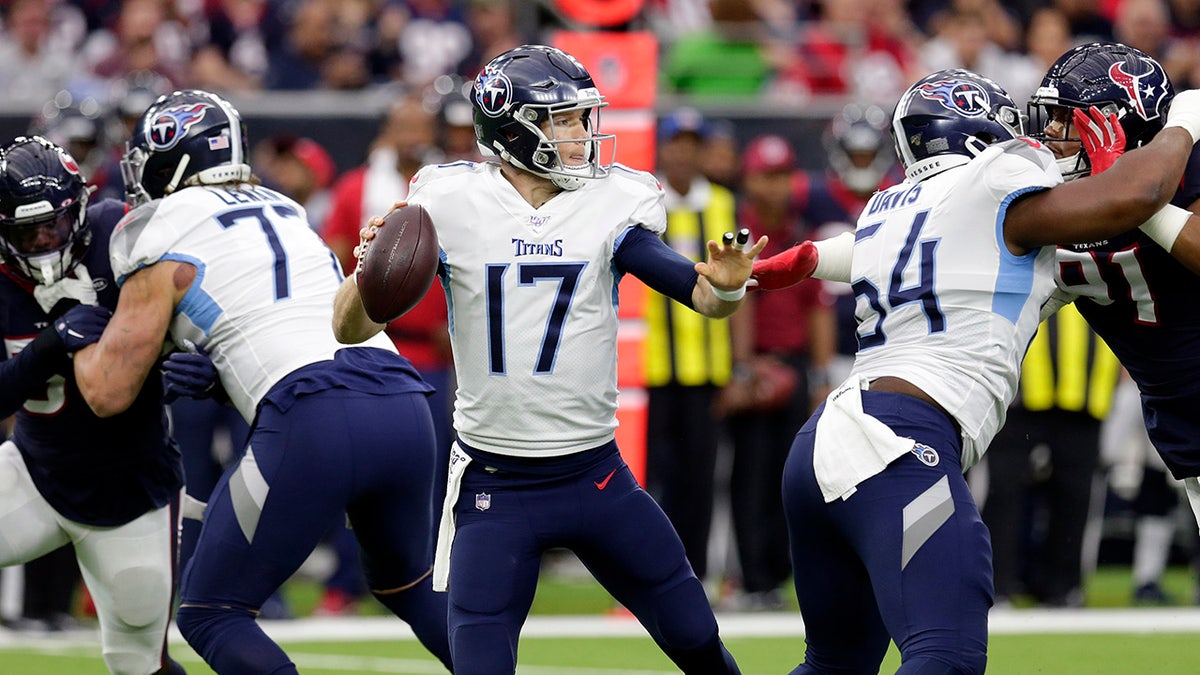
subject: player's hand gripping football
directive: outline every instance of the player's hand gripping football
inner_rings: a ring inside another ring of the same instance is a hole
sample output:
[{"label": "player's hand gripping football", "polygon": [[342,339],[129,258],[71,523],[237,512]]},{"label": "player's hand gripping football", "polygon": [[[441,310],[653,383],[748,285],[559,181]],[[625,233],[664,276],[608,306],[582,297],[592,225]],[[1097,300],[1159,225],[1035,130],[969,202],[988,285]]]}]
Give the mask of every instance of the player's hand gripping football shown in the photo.
[{"label": "player's hand gripping football", "polygon": [[817,265],[818,252],[812,241],[804,241],[778,254],[754,262],[749,287],[761,290],[776,290],[789,287],[811,277]]},{"label": "player's hand gripping football", "polygon": [[355,274],[361,271],[363,261],[368,247],[370,243],[375,237],[377,230],[382,224],[387,215],[399,208],[406,206],[407,202],[402,200],[394,203],[387,213],[382,216],[372,216],[369,220],[366,226],[360,229],[360,243],[352,250],[357,262]]},{"label": "player's hand gripping football", "polygon": [[1078,131],[1084,151],[1091,165],[1091,175],[1096,175],[1110,168],[1125,151],[1126,137],[1116,113],[1106,115],[1094,106],[1090,106],[1086,113],[1078,108],[1072,110],[1073,123]]},{"label": "player's hand gripping football", "polygon": [[737,291],[746,285],[752,270],[754,259],[766,246],[769,238],[762,236],[751,248],[746,249],[750,236],[750,231],[742,227],[736,235],[731,232],[725,233],[720,244],[711,240],[707,242],[708,261],[696,263],[695,271],[707,279],[714,289],[728,293]]}]

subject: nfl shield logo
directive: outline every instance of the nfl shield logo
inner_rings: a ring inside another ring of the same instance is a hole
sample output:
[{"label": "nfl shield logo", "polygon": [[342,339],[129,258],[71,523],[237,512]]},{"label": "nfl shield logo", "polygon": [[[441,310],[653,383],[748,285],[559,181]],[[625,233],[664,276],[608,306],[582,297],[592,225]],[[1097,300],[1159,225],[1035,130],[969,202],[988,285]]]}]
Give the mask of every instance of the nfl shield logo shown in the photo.
[{"label": "nfl shield logo", "polygon": [[491,504],[491,495],[487,493],[477,493],[475,500],[475,507],[481,511],[485,511],[489,509]]}]

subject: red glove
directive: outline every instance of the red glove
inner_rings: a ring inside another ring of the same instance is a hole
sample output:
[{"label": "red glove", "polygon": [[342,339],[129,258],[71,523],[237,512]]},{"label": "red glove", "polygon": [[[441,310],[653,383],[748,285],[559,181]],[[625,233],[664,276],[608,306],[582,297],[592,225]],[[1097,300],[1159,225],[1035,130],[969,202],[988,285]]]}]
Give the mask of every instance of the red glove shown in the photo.
[{"label": "red glove", "polygon": [[1078,131],[1085,152],[1091,164],[1091,175],[1096,175],[1110,168],[1125,150],[1126,140],[1125,133],[1115,112],[1106,116],[1094,106],[1090,106],[1088,113],[1078,108],[1072,110],[1073,122]]},{"label": "red glove", "polygon": [[817,265],[818,251],[811,241],[804,241],[776,255],[754,262],[748,289],[771,290],[787,288],[811,277]]}]

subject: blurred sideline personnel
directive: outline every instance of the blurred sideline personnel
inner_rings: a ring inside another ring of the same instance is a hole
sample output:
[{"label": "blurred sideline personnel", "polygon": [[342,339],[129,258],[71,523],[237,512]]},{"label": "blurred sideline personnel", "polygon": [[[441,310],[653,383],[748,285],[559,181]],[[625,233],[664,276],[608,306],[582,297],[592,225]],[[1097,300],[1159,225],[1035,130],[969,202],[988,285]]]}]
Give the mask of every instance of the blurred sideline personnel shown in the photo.
[{"label": "blurred sideline personnel", "polygon": [[[601,134],[599,114],[604,102],[586,69],[567,52],[528,44],[499,55],[484,68],[474,83],[475,126],[479,143],[501,160],[425,167],[418,174],[408,199],[428,210],[437,229],[442,258],[441,279],[454,312],[452,341],[459,384],[455,413],[456,432],[435,568],[435,587],[449,590],[450,634],[456,675],[499,675],[516,671],[519,634],[534,598],[542,553],[557,546],[573,550],[600,583],[636,616],[664,652],[684,673],[738,673],[738,668],[720,640],[715,618],[669,519],[634,479],[615,443],[617,388],[616,384],[617,284],[623,274],[632,273],[655,289],[709,316],[727,316],[738,307],[753,259],[766,240],[745,251],[708,241],[709,262],[697,264],[671,251],[658,236],[666,226],[661,191],[652,175],[611,163],[612,136]],[[339,338],[354,343],[376,334],[384,327],[367,319],[352,279],[339,289],[336,317]],[[365,227],[359,255],[375,232]]]},{"label": "blurred sideline personnel", "polygon": [[[786,545],[787,533],[779,490],[763,488],[778,483],[792,437],[815,407],[810,392],[809,369],[824,372],[832,357],[837,335],[832,307],[820,281],[810,281],[774,293],[748,295],[742,308],[730,319],[734,364],[732,376],[717,398],[715,412],[727,416],[727,429],[734,448],[730,480],[730,506],[741,576],[740,592],[732,598],[735,609],[778,610],[785,605],[781,589],[791,570]],[[742,191],[736,221],[756,235],[767,235],[770,239],[764,254],[780,252],[811,236],[792,196],[796,157],[786,138],[770,134],[752,139],[742,156]],[[828,386],[822,386],[820,399],[828,394]],[[793,321],[781,322],[779,316],[793,317]]]},{"label": "blurred sideline personnel", "polygon": [[[875,196],[859,220],[850,250],[816,256],[822,276],[852,282],[860,303],[859,347],[851,377],[836,389],[796,437],[783,480],[798,601],[808,628],[806,659],[793,673],[876,671],[892,638],[901,652],[901,673],[983,673],[986,665],[987,615],[992,602],[991,541],[961,472],[977,462],[1002,423],[1017,386],[1021,358],[1038,325],[1040,311],[1055,292],[1055,242],[1090,242],[1112,237],[1149,219],[1170,199],[1200,133],[1200,91],[1176,98],[1167,127],[1146,149],[1130,153],[1114,170],[1086,181],[1063,183],[1052,153],[1039,142],[1023,137],[1019,110],[1000,86],[969,71],[951,70],[928,75],[904,93],[893,117],[893,138],[906,170],[906,181]],[[1074,111],[1085,142],[1105,153],[1123,145],[1114,115]],[[802,260],[812,247],[803,246],[755,265],[763,288],[778,288],[777,262]]]},{"label": "blurred sideline personnel", "polygon": [[[715,488],[715,473],[721,428],[719,417],[710,414],[720,388],[728,383],[732,368],[732,351],[729,324],[693,311],[692,306],[677,302],[667,293],[649,292],[646,299],[643,359],[648,400],[646,488],[666,513],[683,543],[696,576],[705,581]],[[736,228],[735,200],[729,189],[709,181],[702,173],[703,148],[709,137],[708,124],[696,109],[680,107],[660,122],[658,133],[659,178],[667,220],[662,239],[673,251],[695,262],[705,260],[707,243]]]},{"label": "blurred sideline personnel", "polygon": [[[301,205],[258,184],[245,160],[248,144],[240,114],[226,101],[208,92],[189,90],[163,96],[144,113],[129,144],[123,167],[138,206],[117,226],[110,252],[121,286],[121,303],[99,342],[75,354],[75,370],[84,396],[98,414],[107,416],[123,410],[151,370],[167,338],[187,351],[173,354],[164,368],[174,373],[172,363],[193,364],[196,354],[209,353],[226,395],[251,424],[250,439],[241,457],[227,469],[208,503],[196,552],[184,574],[177,622],[184,637],[216,672],[296,673],[295,667],[254,621],[263,602],[298,569],[324,533],[348,517],[359,540],[371,589],[381,603],[410,624],[422,643],[449,667],[444,598],[431,589],[433,428],[425,398],[429,388],[383,336],[359,348],[343,348],[331,333],[332,304],[341,275],[333,256],[308,225]],[[193,394],[212,393],[212,383],[198,377]]]},{"label": "blurred sideline personnel", "polygon": [[1170,605],[1179,601],[1166,591],[1162,583],[1177,530],[1183,484],[1171,477],[1146,432],[1139,392],[1134,382],[1125,374],[1116,389],[1111,411],[1103,424],[1100,437],[1102,458],[1109,467],[1109,483],[1113,493],[1134,516],[1134,543],[1132,555],[1132,602],[1139,605]]},{"label": "blurred sideline personnel", "polygon": [[1021,592],[1031,594],[1040,605],[1061,607],[1082,607],[1084,535],[1093,507],[1093,491],[1100,462],[1100,428],[1110,408],[1121,368],[1113,353],[1088,325],[1074,306],[1066,306],[1043,321],[1024,355],[1018,393],[1007,413],[1006,422],[994,438],[985,458],[987,482],[981,515],[992,537],[996,603],[1008,602]]},{"label": "blurred sideline personnel", "polygon": [[[873,194],[902,181],[903,173],[896,159],[888,133],[889,115],[877,106],[852,103],[845,106],[839,115],[834,117],[821,137],[828,165],[824,170],[796,172],[793,198],[809,228],[815,231],[815,238],[828,238],[845,231],[853,231],[855,222]],[[812,369],[810,373],[814,391],[823,400],[831,388],[847,377],[857,348],[855,309],[855,298],[849,285],[841,282],[823,282],[824,290],[833,297],[837,328],[836,353],[827,369]]]},{"label": "blurred sideline personnel", "polygon": [[125,212],[124,204],[110,199],[89,205],[89,191],[74,159],[56,144],[37,136],[17,138],[0,151],[0,328],[6,342],[0,372],[0,418],[16,413],[15,433],[0,448],[0,566],[24,562],[71,542],[97,609],[105,664],[111,672],[136,675],[185,672],[164,651],[174,589],[176,527],[182,478],[179,453],[169,436],[159,377],[131,389],[125,412],[102,419],[92,412],[79,392],[68,355],[95,339],[119,297],[108,255],[109,236]]}]

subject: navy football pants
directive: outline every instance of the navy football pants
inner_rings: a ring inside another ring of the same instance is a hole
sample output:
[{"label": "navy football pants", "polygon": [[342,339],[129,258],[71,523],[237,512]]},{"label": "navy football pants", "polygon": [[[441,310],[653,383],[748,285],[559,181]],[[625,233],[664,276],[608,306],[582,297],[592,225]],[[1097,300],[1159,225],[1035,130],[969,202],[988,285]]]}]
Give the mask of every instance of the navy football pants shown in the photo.
[{"label": "navy football pants", "polygon": [[825,504],[813,471],[813,442],[822,405],[796,436],[784,472],[783,495],[790,536],[796,593],[806,629],[805,662],[792,672],[796,675],[877,673],[891,638],[903,656],[899,675],[983,674],[986,663],[987,615],[993,599],[990,538],[961,472],[959,436],[945,415],[928,404],[899,393],[863,391],[863,410],[892,428],[898,436],[911,438],[936,450],[937,463],[931,467],[910,453],[892,462],[884,471],[862,482],[850,497]]},{"label": "navy football pants", "polygon": [[684,673],[738,673],[737,667],[719,640],[717,624],[702,586],[688,562],[680,539],[662,510],[638,484],[613,443],[594,452],[599,460],[562,475],[533,475],[509,471],[488,471],[480,460],[472,461],[462,478],[460,496],[455,507],[457,530],[452,549],[449,586],[450,604],[450,637],[456,675],[498,675],[515,672],[519,631],[533,602],[543,551],[558,547],[571,549],[612,596],[635,615],[657,643]]},{"label": "navy football pants", "polygon": [[324,534],[348,515],[360,546],[368,583],[381,601],[410,624],[424,645],[448,664],[445,594],[433,594],[431,582],[433,515],[432,493],[436,458],[445,453],[435,447],[433,427],[425,396],[421,392],[380,396],[332,388],[296,399],[286,412],[264,402],[253,427],[246,454],[224,474],[210,499],[196,552],[184,574],[177,622],[188,643],[219,673],[295,673],[287,657],[259,628],[253,619],[262,603],[299,568]]}]

